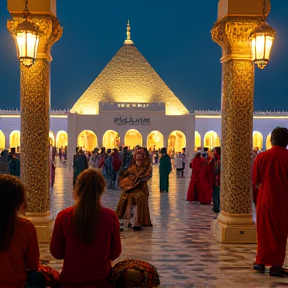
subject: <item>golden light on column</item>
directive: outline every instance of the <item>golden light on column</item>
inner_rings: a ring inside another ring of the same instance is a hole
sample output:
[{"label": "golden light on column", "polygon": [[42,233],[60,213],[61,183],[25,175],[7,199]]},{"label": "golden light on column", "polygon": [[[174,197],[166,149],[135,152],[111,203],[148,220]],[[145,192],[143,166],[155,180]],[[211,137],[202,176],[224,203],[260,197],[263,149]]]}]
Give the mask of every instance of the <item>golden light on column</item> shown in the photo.
[{"label": "golden light on column", "polygon": [[[255,225],[252,212],[251,169],[251,160],[253,121],[254,79],[254,66],[251,60],[251,44],[250,40],[251,34],[259,24],[259,20],[263,20],[263,0],[218,0],[218,18],[211,31],[212,39],[222,47],[222,55],[221,59],[222,67],[221,123],[221,165],[220,212],[216,220],[212,220],[211,227],[212,233],[221,243],[255,243],[257,239]],[[264,67],[267,56],[258,58],[260,67]],[[265,15],[270,11],[270,2],[266,0],[267,4]],[[268,50],[269,44],[265,43],[264,50]],[[259,52],[255,52],[255,56],[261,56]],[[255,40],[256,45],[260,40]]]},{"label": "golden light on column", "polygon": [[36,58],[39,41],[39,27],[32,23],[29,19],[30,15],[27,6],[28,1],[26,0],[23,15],[24,21],[18,24],[14,31],[12,33],[14,39],[17,47],[17,52],[19,60],[23,65],[27,67],[31,67],[34,63]]},{"label": "golden light on column", "polygon": [[21,179],[27,187],[27,205],[26,216],[31,219],[36,228],[39,242],[46,243],[50,241],[51,229],[53,222],[53,216],[50,212],[49,173],[50,162],[49,155],[49,134],[50,120],[49,116],[50,102],[50,62],[52,59],[50,52],[52,45],[62,36],[62,28],[56,16],[56,0],[52,0],[30,1],[28,14],[27,1],[25,1],[24,20],[23,19],[23,0],[7,0],[7,7],[13,20],[8,20],[7,27],[14,38],[20,63],[20,100],[21,122],[21,142],[20,169]]},{"label": "golden light on column", "polygon": [[275,30],[266,23],[266,2],[267,1],[263,0],[263,18],[261,22],[250,34],[249,38],[251,42],[251,56],[252,60],[260,69],[264,69],[269,62],[271,49],[275,38],[276,33]]}]

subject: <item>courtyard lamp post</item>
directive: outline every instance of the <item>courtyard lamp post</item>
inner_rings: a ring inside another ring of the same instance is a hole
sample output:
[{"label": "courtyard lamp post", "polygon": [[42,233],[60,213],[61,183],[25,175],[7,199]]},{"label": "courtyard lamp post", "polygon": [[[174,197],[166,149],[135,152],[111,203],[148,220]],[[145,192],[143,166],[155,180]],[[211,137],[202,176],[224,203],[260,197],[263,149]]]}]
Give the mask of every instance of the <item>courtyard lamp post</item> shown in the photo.
[{"label": "courtyard lamp post", "polygon": [[17,53],[20,63],[20,100],[21,122],[21,140],[20,167],[21,179],[27,187],[27,204],[26,215],[35,225],[39,242],[46,243],[50,242],[51,228],[53,221],[53,216],[50,212],[49,179],[49,137],[50,119],[49,115],[50,105],[50,63],[52,59],[50,52],[52,45],[62,36],[62,28],[56,16],[56,0],[50,0],[32,1],[29,5],[29,12],[27,6],[27,0],[25,2],[25,7],[23,13],[23,0],[7,0],[7,7],[13,19],[7,22],[7,27],[15,41]]}]

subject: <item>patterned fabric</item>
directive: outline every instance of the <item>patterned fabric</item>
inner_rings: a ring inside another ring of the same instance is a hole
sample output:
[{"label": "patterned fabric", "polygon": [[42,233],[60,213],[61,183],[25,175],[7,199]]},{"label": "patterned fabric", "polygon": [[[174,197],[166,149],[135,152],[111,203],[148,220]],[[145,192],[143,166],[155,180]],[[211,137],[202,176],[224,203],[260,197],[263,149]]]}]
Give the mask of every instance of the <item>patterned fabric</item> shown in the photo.
[{"label": "patterned fabric", "polygon": [[45,284],[49,287],[53,288],[57,288],[60,287],[60,281],[59,272],[55,270],[49,266],[40,264],[38,267],[38,272],[39,272],[44,276],[45,280]]},{"label": "patterned fabric", "polygon": [[140,260],[127,259],[116,264],[112,269],[111,277],[111,281],[116,284],[116,287],[127,287],[127,285],[138,287],[142,287],[151,288],[160,286],[160,281],[159,276],[157,270],[154,266],[147,262]]}]

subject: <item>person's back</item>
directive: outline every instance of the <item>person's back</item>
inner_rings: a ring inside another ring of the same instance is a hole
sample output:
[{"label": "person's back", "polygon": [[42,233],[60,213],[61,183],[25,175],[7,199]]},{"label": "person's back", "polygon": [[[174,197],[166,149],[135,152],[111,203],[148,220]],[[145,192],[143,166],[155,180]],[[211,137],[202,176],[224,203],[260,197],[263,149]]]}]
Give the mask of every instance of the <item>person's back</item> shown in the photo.
[{"label": "person's back", "polygon": [[26,269],[31,270],[30,276],[34,277],[36,275],[42,283],[29,287],[44,287],[44,277],[36,272],[39,262],[39,250],[35,226],[29,220],[17,216],[18,213],[24,212],[26,201],[24,185],[22,183],[17,177],[9,175],[0,175],[0,288],[23,288],[25,283],[30,281],[29,276],[27,280]]},{"label": "person's back", "polygon": [[282,203],[288,202],[288,151],[285,147],[274,146],[268,150],[258,154],[256,158],[259,166],[262,168],[258,170],[259,184],[261,181],[261,194],[260,201],[266,205],[271,206],[278,205],[282,206]]},{"label": "person's back", "polygon": [[288,129],[283,127],[276,127],[271,134],[271,140],[272,148],[257,155],[253,167],[253,184],[260,188],[257,198],[256,215],[257,243],[257,250],[256,261],[253,268],[260,272],[265,272],[265,266],[271,266],[269,272],[270,276],[283,277],[288,277],[288,271],[282,268],[285,259],[288,230],[288,170],[288,151],[286,148],[288,144]]},{"label": "person's back", "polygon": [[75,205],[59,212],[55,221],[54,229],[51,241],[50,248],[51,254],[57,259],[64,259],[63,269],[60,275],[61,281],[61,288],[69,287],[102,287],[100,288],[110,287],[109,278],[111,270],[111,261],[115,260],[121,253],[120,228],[119,221],[114,211],[100,205],[100,198],[105,189],[105,181],[100,171],[93,169],[87,169],[79,175],[74,193],[75,201]]}]

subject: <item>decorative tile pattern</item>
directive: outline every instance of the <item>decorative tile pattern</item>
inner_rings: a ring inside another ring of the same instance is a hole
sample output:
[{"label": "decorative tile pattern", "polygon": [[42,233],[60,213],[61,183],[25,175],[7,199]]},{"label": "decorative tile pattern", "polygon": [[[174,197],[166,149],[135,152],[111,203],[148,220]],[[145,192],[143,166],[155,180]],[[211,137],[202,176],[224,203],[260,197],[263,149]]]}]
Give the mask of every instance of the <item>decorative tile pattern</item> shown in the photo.
[{"label": "decorative tile pattern", "polygon": [[[185,201],[190,178],[177,178],[174,171],[170,176],[170,193],[159,193],[159,182],[158,167],[154,166],[153,176],[149,184],[151,193],[149,202],[153,228],[145,228],[140,232],[129,229],[121,233],[123,252],[115,263],[128,258],[134,258],[148,261],[157,268],[160,275],[161,287],[197,288],[234,287],[257,288],[288,287],[288,279],[270,277],[268,271],[263,275],[256,272],[252,269],[256,251],[256,244],[229,245],[220,243],[211,235],[210,224],[217,216],[211,209],[211,205],[201,205],[197,203],[190,203]],[[53,214],[72,204],[72,167],[65,167],[58,163],[56,170],[56,181],[53,190],[51,190],[52,208]],[[56,269],[61,271],[62,261],[56,260],[50,255],[48,245],[41,245],[41,259]],[[120,191],[106,191],[103,197],[103,205],[112,209],[116,208]]]}]

